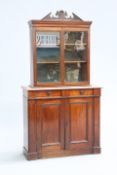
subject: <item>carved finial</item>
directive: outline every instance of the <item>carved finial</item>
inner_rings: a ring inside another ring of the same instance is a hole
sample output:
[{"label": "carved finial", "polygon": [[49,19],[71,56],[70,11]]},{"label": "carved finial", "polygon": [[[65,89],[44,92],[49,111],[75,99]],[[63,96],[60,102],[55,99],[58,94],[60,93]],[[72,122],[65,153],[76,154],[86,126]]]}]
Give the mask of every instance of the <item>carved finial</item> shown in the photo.
[{"label": "carved finial", "polygon": [[57,10],[56,15],[59,19],[66,19],[67,17],[68,16],[66,11],[60,10],[62,11],[58,11]]}]

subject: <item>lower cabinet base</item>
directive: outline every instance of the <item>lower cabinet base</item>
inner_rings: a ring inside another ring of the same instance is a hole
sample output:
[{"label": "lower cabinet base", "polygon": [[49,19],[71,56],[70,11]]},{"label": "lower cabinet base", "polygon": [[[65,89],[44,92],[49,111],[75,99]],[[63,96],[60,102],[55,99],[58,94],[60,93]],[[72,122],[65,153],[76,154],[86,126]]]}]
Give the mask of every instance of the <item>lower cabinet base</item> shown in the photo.
[{"label": "lower cabinet base", "polygon": [[100,153],[100,98],[101,92],[100,88],[87,87],[78,89],[73,89],[66,87],[65,89],[59,88],[61,89],[50,89],[36,88],[24,89],[23,96],[24,106],[23,104],[24,116],[24,154],[27,158],[29,160],[45,158],[54,157],[59,157],[75,155]]},{"label": "lower cabinet base", "polygon": [[58,151],[54,152],[56,151],[51,152],[53,151],[46,153],[48,152],[42,153],[41,157],[38,152],[35,152],[29,153],[24,147],[23,152],[24,154],[27,159],[30,160],[40,159],[47,158],[61,157],[70,156],[74,156],[88,154],[96,154],[101,153],[101,148],[97,147],[96,148],[95,147],[87,149],[73,150],[71,151],[69,150]]}]

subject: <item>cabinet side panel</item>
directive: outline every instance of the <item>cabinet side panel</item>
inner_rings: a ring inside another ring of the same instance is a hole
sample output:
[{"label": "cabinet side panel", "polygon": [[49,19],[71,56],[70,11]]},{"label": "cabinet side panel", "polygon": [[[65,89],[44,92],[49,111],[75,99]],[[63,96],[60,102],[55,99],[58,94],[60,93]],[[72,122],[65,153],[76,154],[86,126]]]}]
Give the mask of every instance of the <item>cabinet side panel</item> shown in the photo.
[{"label": "cabinet side panel", "polygon": [[23,129],[24,135],[23,133],[24,138],[23,139],[24,143],[24,147],[27,151],[28,149],[28,112],[27,99],[24,95],[23,98],[23,125],[24,131]]},{"label": "cabinet side panel", "polygon": [[37,146],[36,141],[37,137],[36,130],[36,104],[34,100],[29,100],[28,103],[28,116],[29,114],[28,119],[28,125],[29,129],[28,130],[29,134],[28,139],[29,137],[29,150],[27,150],[31,153],[36,153],[37,149],[36,148]]},{"label": "cabinet side panel", "polygon": [[100,151],[100,97],[95,97],[94,100],[94,153],[99,153]]}]

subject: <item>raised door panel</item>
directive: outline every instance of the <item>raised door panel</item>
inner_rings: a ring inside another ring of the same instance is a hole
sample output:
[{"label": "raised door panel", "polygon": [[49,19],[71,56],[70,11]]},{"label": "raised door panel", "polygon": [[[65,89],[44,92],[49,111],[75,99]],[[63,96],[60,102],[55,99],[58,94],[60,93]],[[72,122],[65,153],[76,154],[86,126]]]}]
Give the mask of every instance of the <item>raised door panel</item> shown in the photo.
[{"label": "raised door panel", "polygon": [[38,145],[38,150],[40,154],[42,157],[50,153],[51,154],[62,149],[63,149],[64,145],[64,116],[62,115],[63,107],[61,100],[40,100],[42,101],[38,101],[37,108],[37,121],[38,119],[37,127]]},{"label": "raised door panel", "polygon": [[71,143],[83,142],[87,141],[88,138],[87,137],[88,126],[86,125],[88,124],[87,117],[88,119],[87,110],[87,104],[85,103],[78,103],[80,104],[76,103],[77,104],[73,103],[71,105]]},{"label": "raised door panel", "polygon": [[70,99],[69,102],[66,102],[66,131],[65,129],[66,135],[66,149],[76,150],[81,151],[83,151],[83,149],[88,149],[92,147],[93,132],[92,123],[92,111],[93,113],[92,106],[92,99],[90,98],[82,98],[80,99]]}]

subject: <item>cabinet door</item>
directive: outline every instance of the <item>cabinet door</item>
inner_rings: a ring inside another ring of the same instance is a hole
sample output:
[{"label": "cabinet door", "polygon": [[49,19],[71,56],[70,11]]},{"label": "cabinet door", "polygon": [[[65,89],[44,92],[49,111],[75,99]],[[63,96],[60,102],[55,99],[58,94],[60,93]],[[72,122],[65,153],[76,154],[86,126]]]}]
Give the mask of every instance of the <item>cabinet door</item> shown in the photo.
[{"label": "cabinet door", "polygon": [[60,57],[61,53],[60,46],[60,32],[54,31],[37,31],[36,34],[36,68],[37,66],[36,73],[36,80],[37,84],[46,84],[47,86],[47,83],[52,84],[52,83],[57,84],[55,83],[60,83],[60,69],[61,61]]},{"label": "cabinet door", "polygon": [[66,122],[65,127],[66,125],[65,134],[66,138],[65,139],[65,148],[69,150],[78,151],[79,154],[85,152],[83,153],[89,152],[92,148],[92,140],[93,134],[92,136],[93,131],[92,124],[92,111],[93,113],[92,106],[92,99],[90,98],[80,98],[78,99],[71,99],[65,103],[66,118],[65,120]]},{"label": "cabinet door", "polygon": [[87,82],[89,78],[88,75],[88,32],[80,31],[68,31],[64,32],[64,68],[65,66],[64,73],[64,79],[65,83],[70,83],[70,82],[74,83],[83,82]]},{"label": "cabinet door", "polygon": [[64,123],[63,108],[62,101],[60,100],[41,100],[37,102],[37,148],[40,156],[42,157],[46,157],[53,156],[58,152],[63,149],[64,145]]}]

